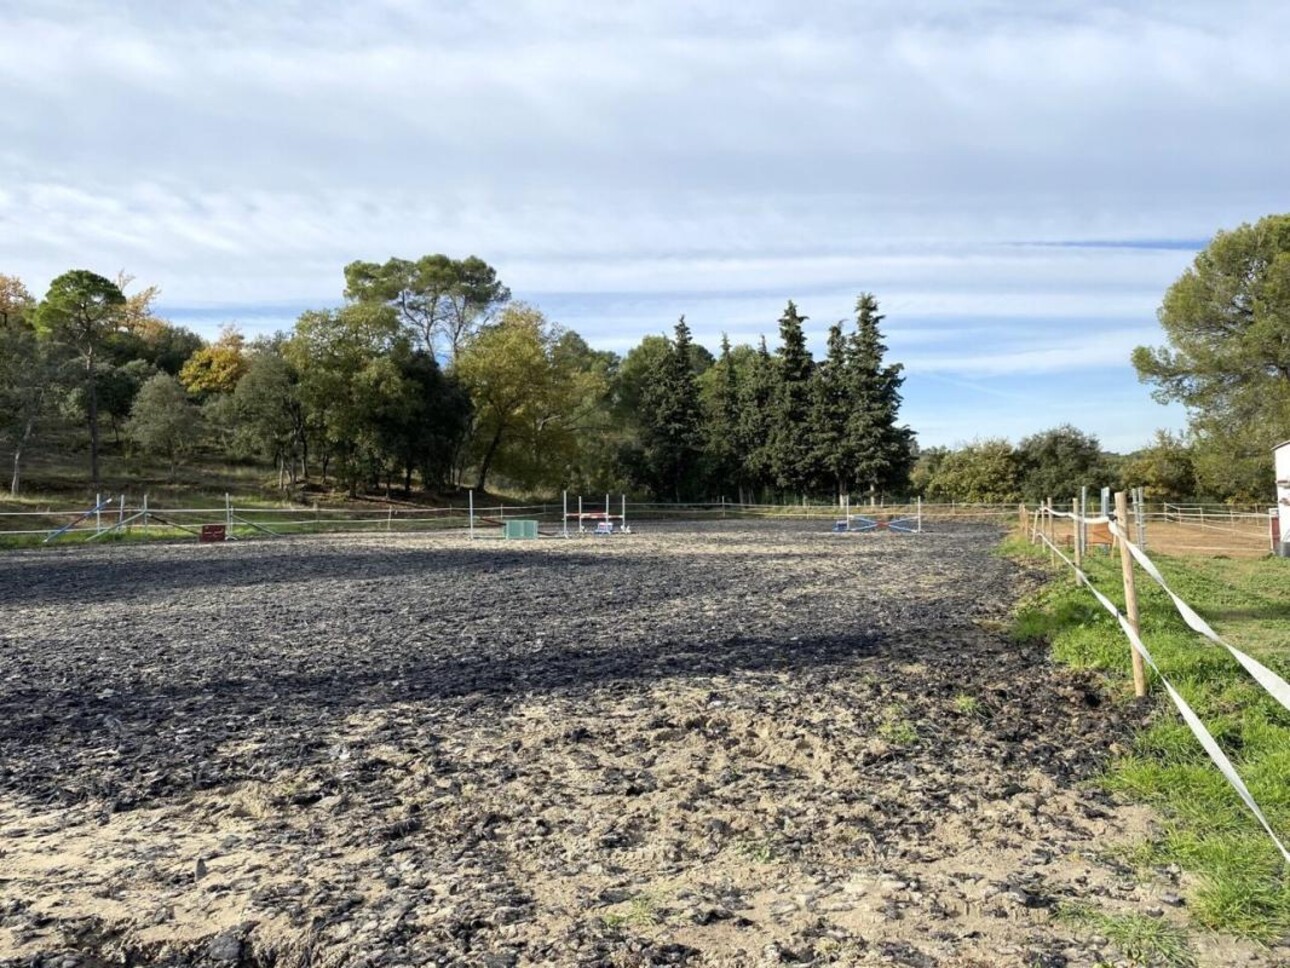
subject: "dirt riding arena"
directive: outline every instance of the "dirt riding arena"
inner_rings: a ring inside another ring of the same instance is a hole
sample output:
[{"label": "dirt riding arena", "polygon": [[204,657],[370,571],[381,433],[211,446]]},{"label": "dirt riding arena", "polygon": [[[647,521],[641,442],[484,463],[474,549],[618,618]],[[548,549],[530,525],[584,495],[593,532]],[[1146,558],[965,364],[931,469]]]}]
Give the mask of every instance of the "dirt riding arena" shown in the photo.
[{"label": "dirt riding arena", "polygon": [[[15,553],[0,558],[0,963],[94,968],[101,965],[725,965],[1090,966],[1119,956],[1051,915],[1065,901],[1178,918],[1175,874],[1144,878],[1111,859],[1111,848],[1147,833],[1151,819],[1083,782],[1130,729],[1084,674],[1053,668],[1041,646],[1015,646],[1005,632],[1011,602],[1036,580],[991,551],[999,532],[966,524],[921,535],[832,535],[821,524],[644,526],[638,535],[531,542],[474,541],[457,536],[319,537],[210,545],[118,546]],[[1209,943],[1206,964],[1270,964],[1271,955]]]}]

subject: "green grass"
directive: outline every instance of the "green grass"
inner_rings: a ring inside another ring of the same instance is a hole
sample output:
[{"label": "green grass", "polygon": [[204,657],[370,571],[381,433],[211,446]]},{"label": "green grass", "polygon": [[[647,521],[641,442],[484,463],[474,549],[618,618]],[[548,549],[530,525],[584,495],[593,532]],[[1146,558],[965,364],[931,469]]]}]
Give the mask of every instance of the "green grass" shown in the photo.
[{"label": "green grass", "polygon": [[[1198,924],[1265,942],[1290,935],[1290,871],[1260,826],[1203,751],[1153,677],[1150,701],[1156,710],[1149,727],[1125,741],[1132,749],[1112,761],[1103,779],[1106,787],[1157,807],[1164,821],[1160,838],[1135,850],[1134,859],[1145,867],[1176,862],[1196,878],[1189,906]],[[1290,838],[1290,714],[1257,685],[1226,651],[1187,629],[1164,592],[1139,570],[1137,583],[1143,639],[1162,670],[1214,735],[1283,839]],[[1170,586],[1234,646],[1250,653],[1283,677],[1290,676],[1290,560],[1184,559],[1153,555]],[[1047,640],[1059,662],[1104,672],[1118,701],[1132,702],[1129,644],[1114,619],[1097,604],[1087,589],[1074,586],[1064,565],[1061,575],[1025,602],[1017,612],[1013,634],[1020,640]],[[1100,555],[1087,560],[1085,569],[1098,589],[1123,608],[1123,592],[1119,559]],[[1037,554],[1029,543],[1013,540],[1004,549],[1020,557]]]},{"label": "green grass", "polygon": [[902,707],[894,705],[885,709],[877,730],[880,737],[890,743],[901,745],[910,745],[918,741],[918,733],[916,728],[909,720],[907,711]]},{"label": "green grass", "polygon": [[1085,905],[1067,905],[1058,909],[1056,915],[1058,920],[1076,927],[1089,934],[1101,935],[1113,943],[1130,963],[1147,968],[1195,968],[1197,961],[1185,932],[1164,919],[1138,915],[1120,915],[1105,913]]},{"label": "green grass", "polygon": [[953,701],[954,708],[959,712],[965,715],[980,715],[982,712],[982,704],[978,698],[969,694],[964,693],[956,696]]}]

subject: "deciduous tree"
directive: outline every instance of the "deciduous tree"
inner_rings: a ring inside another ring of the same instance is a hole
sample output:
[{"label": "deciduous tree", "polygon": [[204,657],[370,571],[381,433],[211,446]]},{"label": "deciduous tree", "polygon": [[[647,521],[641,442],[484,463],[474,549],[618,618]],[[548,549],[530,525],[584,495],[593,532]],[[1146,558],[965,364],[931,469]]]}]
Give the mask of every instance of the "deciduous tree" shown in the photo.
[{"label": "deciduous tree", "polygon": [[156,374],[144,383],[135,399],[128,425],[128,432],[132,441],[146,453],[166,458],[169,470],[169,479],[173,481],[181,458],[195,450],[199,431],[199,412],[177,380],[168,374]]},{"label": "deciduous tree", "polygon": [[82,373],[86,404],[86,418],[90,441],[90,474],[92,484],[97,487],[100,482],[99,450],[99,416],[96,373],[105,344],[117,330],[126,299],[116,283],[87,270],[73,270],[55,278],[36,313],[36,326],[51,342],[65,347],[73,354]]}]

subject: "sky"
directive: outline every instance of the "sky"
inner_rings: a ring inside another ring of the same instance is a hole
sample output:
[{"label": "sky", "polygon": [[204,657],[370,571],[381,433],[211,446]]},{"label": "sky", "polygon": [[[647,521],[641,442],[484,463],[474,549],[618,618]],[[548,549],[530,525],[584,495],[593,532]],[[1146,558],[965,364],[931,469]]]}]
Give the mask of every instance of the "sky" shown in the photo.
[{"label": "sky", "polygon": [[209,337],[230,321],[250,335],[287,328],[300,311],[339,303],[345,263],[440,252],[484,257],[516,294],[600,347],[623,351],[685,315],[700,342],[772,340],[786,300],[796,300],[818,352],[828,324],[852,316],[857,293],[874,291],[883,307],[890,359],[906,365],[904,417],[925,447],[1030,433],[1071,422],[1120,452],[1144,445],[1156,428],[1182,428],[1184,411],[1155,403],[1127,361],[1134,345],[1164,342],[1154,314],[1164,292],[1216,232],[1287,208],[1290,76],[1283,63],[1290,5],[1246,1],[896,2],[465,0],[114,2],[0,0],[0,272],[19,275],[38,296],[58,273],[77,267],[160,285],[162,314]]}]

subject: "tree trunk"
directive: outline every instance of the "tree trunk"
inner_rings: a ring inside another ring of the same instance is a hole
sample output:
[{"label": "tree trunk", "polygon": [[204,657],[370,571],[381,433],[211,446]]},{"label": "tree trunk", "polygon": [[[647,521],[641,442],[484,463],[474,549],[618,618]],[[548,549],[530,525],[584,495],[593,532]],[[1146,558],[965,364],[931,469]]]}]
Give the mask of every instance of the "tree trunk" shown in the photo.
[{"label": "tree trunk", "polygon": [[484,492],[487,475],[492,461],[502,441],[503,431],[499,428],[495,434],[482,460],[477,480],[476,489]]},{"label": "tree trunk", "polygon": [[90,460],[91,482],[94,487],[98,488],[100,484],[99,449],[99,431],[97,389],[96,382],[94,378],[94,358],[91,352],[87,357],[88,401],[88,425],[90,436]]},{"label": "tree trunk", "polygon": [[[19,493],[21,480],[21,460],[24,449],[33,432],[37,414],[41,408],[39,404],[31,411],[26,422],[23,433],[16,442],[13,458],[13,471],[10,488],[11,495],[16,497]],[[43,390],[39,398],[43,402]]]}]

